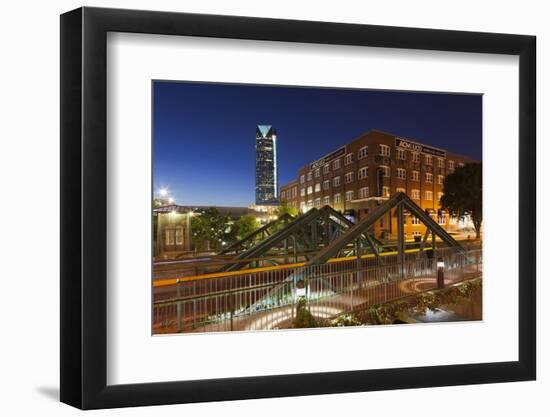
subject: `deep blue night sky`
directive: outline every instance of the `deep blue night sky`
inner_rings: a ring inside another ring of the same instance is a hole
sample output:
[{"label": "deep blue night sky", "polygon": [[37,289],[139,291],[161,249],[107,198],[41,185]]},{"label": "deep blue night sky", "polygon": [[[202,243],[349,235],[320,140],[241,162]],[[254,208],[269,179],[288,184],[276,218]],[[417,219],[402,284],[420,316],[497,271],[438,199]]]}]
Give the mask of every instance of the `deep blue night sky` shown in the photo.
[{"label": "deep blue night sky", "polygon": [[277,143],[280,184],[284,184],[296,177],[299,168],[372,129],[378,129],[424,143],[440,147],[481,160],[482,136],[482,96],[476,95],[387,92],[381,91],[307,88],[155,81],[153,87],[154,192],[165,186],[178,204],[244,206],[254,202],[254,152],[256,124],[272,124],[278,131]]}]

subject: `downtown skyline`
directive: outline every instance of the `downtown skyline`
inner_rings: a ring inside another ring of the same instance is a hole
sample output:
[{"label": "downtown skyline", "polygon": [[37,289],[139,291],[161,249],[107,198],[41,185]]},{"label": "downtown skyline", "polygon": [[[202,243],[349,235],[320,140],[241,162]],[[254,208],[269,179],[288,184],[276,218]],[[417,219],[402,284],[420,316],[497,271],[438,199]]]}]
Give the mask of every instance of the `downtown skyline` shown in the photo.
[{"label": "downtown skyline", "polygon": [[155,81],[153,87],[154,192],[165,186],[179,205],[247,206],[254,203],[255,189],[255,133],[257,124],[276,125],[278,133],[278,156],[280,185],[295,179],[299,168],[372,129],[381,130],[432,146],[439,147],[480,160],[482,155],[482,99],[480,95],[313,88]]}]

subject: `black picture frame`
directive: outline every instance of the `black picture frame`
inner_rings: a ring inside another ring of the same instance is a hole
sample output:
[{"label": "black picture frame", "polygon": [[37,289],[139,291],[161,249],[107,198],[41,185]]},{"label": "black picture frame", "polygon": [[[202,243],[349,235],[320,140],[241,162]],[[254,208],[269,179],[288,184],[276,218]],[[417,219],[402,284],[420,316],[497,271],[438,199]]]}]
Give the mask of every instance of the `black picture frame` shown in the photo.
[{"label": "black picture frame", "polygon": [[[93,8],[85,7],[63,14],[61,18],[61,355],[61,401],[82,409],[89,409],[321,394],[532,380],[536,378],[536,157],[536,38],[531,36],[394,27],[148,11]],[[265,376],[107,386],[106,240],[107,236],[107,180],[106,42],[108,32],[120,32],[261,40],[515,55],[519,56],[519,278],[519,361],[507,362]]]}]

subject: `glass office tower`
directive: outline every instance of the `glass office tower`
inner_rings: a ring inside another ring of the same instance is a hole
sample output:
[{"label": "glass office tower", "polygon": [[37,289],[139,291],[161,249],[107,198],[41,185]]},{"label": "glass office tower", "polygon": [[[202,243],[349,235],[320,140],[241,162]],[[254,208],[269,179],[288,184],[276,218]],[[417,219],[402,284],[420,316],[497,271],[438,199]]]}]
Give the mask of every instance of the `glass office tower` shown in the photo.
[{"label": "glass office tower", "polygon": [[270,125],[258,125],[256,131],[256,172],[255,197],[257,205],[272,205],[277,204],[278,187],[277,168],[277,146],[276,142],[277,134],[275,129]]}]

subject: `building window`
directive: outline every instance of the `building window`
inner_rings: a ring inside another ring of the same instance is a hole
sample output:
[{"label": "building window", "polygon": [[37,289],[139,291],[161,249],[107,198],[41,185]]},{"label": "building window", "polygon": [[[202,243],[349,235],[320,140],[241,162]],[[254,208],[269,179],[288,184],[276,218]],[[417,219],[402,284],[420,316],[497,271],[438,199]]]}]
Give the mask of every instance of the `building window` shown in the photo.
[{"label": "building window", "polygon": [[412,234],[413,237],[421,236],[421,232],[419,231],[413,231]]},{"label": "building window", "polygon": [[316,198],[314,201],[314,207],[319,208],[321,203],[321,202],[320,198]]},{"label": "building window", "polygon": [[425,200],[429,201],[433,200],[433,192],[431,191],[425,191]]},{"label": "building window", "polygon": [[303,201],[300,205],[300,209],[303,213],[304,212],[307,210],[307,204],[304,202]]},{"label": "building window", "polygon": [[433,183],[433,174],[431,173],[426,172],[425,175],[425,179],[426,183]]},{"label": "building window", "polygon": [[411,198],[415,200],[419,200],[420,198],[420,190],[416,189],[412,189],[411,192]]},{"label": "building window", "polygon": [[318,168],[314,170],[314,174],[315,178],[321,177],[320,176],[320,169]]},{"label": "building window", "polygon": [[419,171],[412,171],[412,181],[419,181]]},{"label": "building window", "polygon": [[402,168],[397,168],[396,172],[397,174],[397,178],[405,180],[406,178],[406,170]]},{"label": "building window", "polygon": [[420,161],[420,156],[418,152],[413,152],[412,155],[412,161],[415,163],[419,163]]},{"label": "building window", "polygon": [[334,195],[333,200],[335,204],[341,203],[341,194],[338,193]]},{"label": "building window", "polygon": [[444,176],[442,175],[438,175],[437,178],[437,183],[440,185],[442,185],[444,181]]},{"label": "building window", "polygon": [[428,154],[426,154],[425,157],[425,165],[430,165],[431,167],[432,163],[432,156]]},{"label": "building window", "polygon": [[308,181],[312,180],[312,173],[311,171],[307,173],[307,179]]},{"label": "building window", "polygon": [[379,147],[379,155],[382,156],[386,157],[390,157],[390,147],[386,145],[380,144]]},{"label": "building window", "polygon": [[402,187],[397,187],[396,190],[396,192],[399,192],[406,193],[406,189]]},{"label": "building window", "polygon": [[358,179],[363,179],[368,177],[368,167],[363,167],[358,170]]},{"label": "building window", "polygon": [[300,178],[300,183],[303,184],[305,183],[305,175],[301,175]]},{"label": "building window", "polygon": [[285,191],[281,191],[280,196],[280,198],[284,200],[285,198]]},{"label": "building window", "polygon": [[351,164],[353,161],[352,156],[353,158],[353,154],[350,153],[345,156],[344,164],[347,165]]},{"label": "building window", "polygon": [[404,149],[398,148],[396,150],[396,158],[401,160],[405,160],[406,158],[406,151]]},{"label": "building window", "polygon": [[440,201],[442,196],[443,196],[443,193],[442,192],[438,192],[437,195],[437,199],[438,203]]},{"label": "building window", "polygon": [[297,187],[293,187],[292,192],[292,197],[295,198],[297,197]]},{"label": "building window", "polygon": [[446,223],[446,219],[444,214],[440,213],[438,215],[438,223],[441,225],[445,225]]},{"label": "building window", "polygon": [[353,172],[349,172],[345,174],[345,183],[351,183],[353,180]]},{"label": "building window", "polygon": [[333,186],[336,187],[340,186],[340,176],[338,176],[333,178]]},{"label": "building window", "polygon": [[305,188],[301,188],[300,192],[300,196],[303,197],[306,195],[306,190]]},{"label": "building window", "polygon": [[444,159],[440,158],[438,158],[438,168],[444,168]]},{"label": "building window", "polygon": [[328,190],[330,187],[330,180],[325,180],[323,183],[323,188],[324,190]]},{"label": "building window", "polygon": [[383,172],[383,176],[386,177],[390,177],[390,168],[386,166],[382,166],[381,164],[380,168]]},{"label": "building window", "polygon": [[330,203],[330,197],[328,196],[324,196],[323,199],[323,205],[329,205]]},{"label": "building window", "polygon": [[353,200],[354,194],[353,190],[349,190],[351,191],[346,191],[345,196],[345,201],[349,201]]},{"label": "building window", "polygon": [[364,187],[359,189],[359,198],[361,199],[368,198],[369,196],[369,189],[368,187]]},{"label": "building window", "polygon": [[313,193],[313,188],[312,186],[308,186],[307,189],[307,194],[309,195]]},{"label": "building window", "polygon": [[389,197],[390,195],[390,187],[388,186],[383,186],[382,189],[382,196],[385,197]]},{"label": "building window", "polygon": [[449,160],[447,166],[448,168],[451,172],[454,171],[455,166],[455,162],[451,160]]},{"label": "building window", "polygon": [[315,186],[315,192],[320,192],[321,190],[321,185],[320,183],[316,183]]},{"label": "building window", "polygon": [[326,174],[328,174],[330,171],[330,164],[325,164],[327,165],[324,165],[323,169],[323,173]]},{"label": "building window", "polygon": [[175,235],[176,245],[183,245],[183,229],[182,227],[178,227],[175,231]]},{"label": "building window", "polygon": [[365,146],[361,148],[360,148],[358,152],[358,160],[363,159],[368,157],[368,148],[369,147]]},{"label": "building window", "polygon": [[333,161],[333,170],[339,169],[341,165],[341,160],[339,159],[337,159]]},{"label": "building window", "polygon": [[308,200],[307,205],[308,209],[312,208],[313,206],[313,200]]},{"label": "building window", "polygon": [[465,164],[464,163],[460,162],[459,161],[458,166],[460,168],[465,166]]},{"label": "building window", "polygon": [[414,225],[420,225],[421,222],[420,221],[418,217],[414,216],[412,216],[411,220],[411,224]]}]

